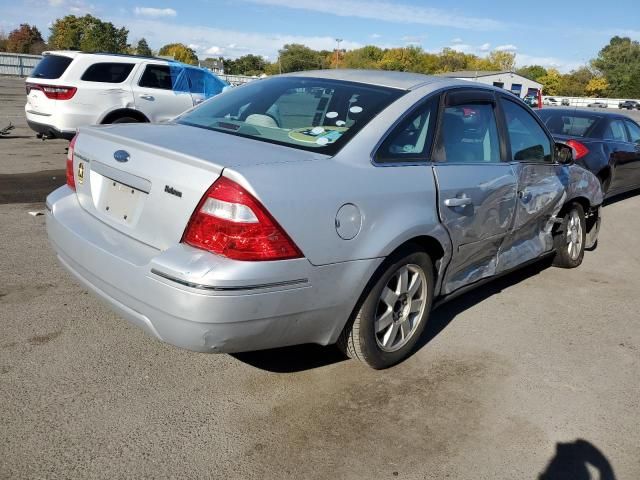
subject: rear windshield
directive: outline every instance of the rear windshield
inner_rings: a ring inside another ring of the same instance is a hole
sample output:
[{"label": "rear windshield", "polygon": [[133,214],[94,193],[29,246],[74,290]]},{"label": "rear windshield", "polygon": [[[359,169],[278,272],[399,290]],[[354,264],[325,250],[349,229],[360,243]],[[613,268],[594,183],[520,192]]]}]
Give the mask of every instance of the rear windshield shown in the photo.
[{"label": "rear windshield", "polygon": [[546,126],[552,134],[573,136],[582,137],[589,137],[600,117],[594,116],[581,115],[578,113],[551,112],[542,110],[539,114]]},{"label": "rear windshield", "polygon": [[73,58],[57,55],[46,55],[36,66],[31,73],[31,77],[46,79],[59,79],[73,60]]},{"label": "rear windshield", "polygon": [[130,63],[97,63],[88,67],[82,76],[80,80],[93,82],[116,83],[120,83],[124,82],[132,70],[134,65]]},{"label": "rear windshield", "polygon": [[243,86],[232,89],[206,102],[178,118],[178,123],[204,128],[272,143],[333,155],[366,124],[381,111],[402,95],[404,91],[349,82],[321,79],[286,77],[277,77],[271,79],[257,80]]}]

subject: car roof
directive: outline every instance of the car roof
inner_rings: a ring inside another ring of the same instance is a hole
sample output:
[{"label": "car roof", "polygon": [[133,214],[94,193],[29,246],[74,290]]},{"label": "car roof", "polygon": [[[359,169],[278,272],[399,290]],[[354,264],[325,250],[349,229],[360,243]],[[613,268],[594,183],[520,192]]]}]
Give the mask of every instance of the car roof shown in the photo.
[{"label": "car roof", "polygon": [[613,118],[634,120],[627,116],[612,112],[584,110],[575,108],[543,108],[539,113],[546,113],[544,112],[566,114],[579,116],[595,118]]},{"label": "car roof", "polygon": [[[393,71],[375,70],[337,69],[329,70],[317,70],[288,73],[281,76],[286,77],[301,77],[316,78],[354,82],[406,90],[412,90],[425,85],[437,83],[454,86],[459,85],[469,85],[469,81],[438,77],[415,73]],[[490,87],[485,85],[474,83],[475,86],[484,87]]]}]

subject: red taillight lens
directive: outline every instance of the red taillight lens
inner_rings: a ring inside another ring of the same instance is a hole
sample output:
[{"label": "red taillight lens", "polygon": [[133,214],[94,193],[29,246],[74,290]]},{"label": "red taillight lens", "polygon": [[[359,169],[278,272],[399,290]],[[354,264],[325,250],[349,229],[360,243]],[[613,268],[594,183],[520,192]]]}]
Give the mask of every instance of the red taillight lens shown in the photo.
[{"label": "red taillight lens", "polygon": [[35,89],[40,90],[44,93],[47,98],[57,100],[68,100],[72,98],[75,94],[77,90],[77,87],[59,86],[51,85],[31,84],[27,83],[25,88],[28,95],[30,91]]},{"label": "red taillight lens", "polygon": [[235,260],[256,261],[283,260],[303,257],[302,253],[282,228],[255,197],[238,184],[222,176],[208,190],[198,205],[187,226],[182,241],[188,244]]},{"label": "red taillight lens", "polygon": [[68,149],[66,164],[66,184],[75,191],[76,188],[74,174],[74,153],[75,145],[78,135],[77,133],[70,142]]},{"label": "red taillight lens", "polygon": [[574,160],[577,160],[585,156],[589,153],[589,149],[583,144],[580,142],[576,140],[569,140],[565,143],[574,149],[575,154],[574,156]]}]

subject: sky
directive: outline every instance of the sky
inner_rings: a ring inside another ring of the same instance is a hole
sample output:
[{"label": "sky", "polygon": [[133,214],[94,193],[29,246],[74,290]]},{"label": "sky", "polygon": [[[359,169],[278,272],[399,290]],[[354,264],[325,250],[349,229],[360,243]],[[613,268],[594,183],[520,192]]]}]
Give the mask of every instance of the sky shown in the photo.
[{"label": "sky", "polygon": [[526,2],[464,0],[460,1],[376,0],[195,0],[176,2],[156,0],[141,1],[105,0],[0,0],[0,29],[7,33],[21,23],[35,24],[46,39],[52,21],[67,14],[81,15],[89,13],[129,29],[129,40],[132,44],[144,36],[153,50],[167,43],[180,42],[191,46],[201,58],[220,56],[232,58],[251,53],[263,56],[272,61],[276,59],[278,49],[287,43],[301,43],[316,49],[334,50],[337,38],[342,39],[340,47],[350,49],[368,45],[386,47],[421,46],[425,51],[436,52],[446,47],[483,56],[494,49],[516,52],[516,64],[520,66],[536,64],[566,72],[586,63],[615,35],[629,36],[640,41],[640,2],[636,0],[618,0],[607,2],[591,0],[538,0],[527,6]]}]

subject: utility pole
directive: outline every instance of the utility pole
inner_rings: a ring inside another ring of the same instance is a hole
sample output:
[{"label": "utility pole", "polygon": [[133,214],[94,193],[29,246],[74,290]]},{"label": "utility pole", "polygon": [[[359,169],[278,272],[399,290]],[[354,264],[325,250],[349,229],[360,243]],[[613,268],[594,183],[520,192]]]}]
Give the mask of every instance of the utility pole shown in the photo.
[{"label": "utility pole", "polygon": [[340,38],[336,38],[337,45],[336,56],[336,67],[335,67],[337,70],[339,63],[340,43],[344,40]]}]

